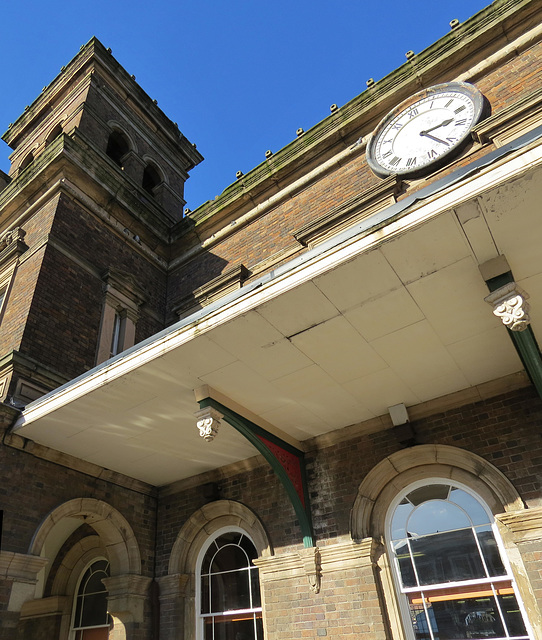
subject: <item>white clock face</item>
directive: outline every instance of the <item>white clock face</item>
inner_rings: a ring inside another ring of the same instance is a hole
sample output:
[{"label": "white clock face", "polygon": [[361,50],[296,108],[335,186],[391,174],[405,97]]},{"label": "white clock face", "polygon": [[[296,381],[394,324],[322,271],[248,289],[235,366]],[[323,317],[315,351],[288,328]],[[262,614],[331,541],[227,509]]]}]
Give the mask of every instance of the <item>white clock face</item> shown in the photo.
[{"label": "white clock face", "polygon": [[456,150],[467,138],[471,129],[480,117],[483,102],[470,94],[473,87],[468,86],[468,90],[453,90],[454,82],[447,85],[440,85],[424,92],[424,96],[405,107],[394,110],[379,126],[368,150],[369,163],[377,175],[404,174],[423,172],[424,168],[438,163],[440,159]]}]

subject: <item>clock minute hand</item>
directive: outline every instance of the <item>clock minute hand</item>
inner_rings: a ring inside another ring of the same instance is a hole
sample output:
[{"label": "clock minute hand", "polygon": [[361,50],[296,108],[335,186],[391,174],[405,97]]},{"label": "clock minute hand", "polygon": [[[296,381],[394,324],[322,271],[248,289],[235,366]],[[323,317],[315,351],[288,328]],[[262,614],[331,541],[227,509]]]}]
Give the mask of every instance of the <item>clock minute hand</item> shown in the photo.
[{"label": "clock minute hand", "polygon": [[420,135],[425,135],[430,132],[441,127],[446,126],[453,122],[453,117],[449,119],[444,121],[439,124],[428,129],[420,132]]},{"label": "clock minute hand", "polygon": [[435,141],[443,144],[447,146],[450,144],[446,141],[436,137],[425,131],[421,131],[419,135],[427,137]]}]

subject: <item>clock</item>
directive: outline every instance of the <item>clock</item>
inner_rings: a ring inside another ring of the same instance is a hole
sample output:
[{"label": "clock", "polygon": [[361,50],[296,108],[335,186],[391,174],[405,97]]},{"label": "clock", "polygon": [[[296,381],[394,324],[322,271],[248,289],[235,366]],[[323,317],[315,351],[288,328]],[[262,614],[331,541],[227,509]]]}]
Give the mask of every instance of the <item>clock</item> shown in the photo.
[{"label": "clock", "polygon": [[451,82],[433,86],[415,94],[392,110],[377,126],[367,146],[366,158],[371,169],[378,177],[386,177],[393,174],[404,176],[418,177],[431,172],[444,164],[468,144],[472,128],[487,114],[488,104],[483,95],[471,84],[459,82]]}]

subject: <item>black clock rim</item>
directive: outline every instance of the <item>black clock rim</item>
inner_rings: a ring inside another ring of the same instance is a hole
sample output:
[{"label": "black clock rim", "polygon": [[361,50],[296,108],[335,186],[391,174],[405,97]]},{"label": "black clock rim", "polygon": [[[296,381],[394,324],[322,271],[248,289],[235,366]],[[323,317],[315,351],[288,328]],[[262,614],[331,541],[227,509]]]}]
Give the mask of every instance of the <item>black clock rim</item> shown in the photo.
[{"label": "black clock rim", "polygon": [[[489,104],[486,98],[474,85],[464,82],[448,82],[431,86],[408,97],[387,113],[374,130],[368,142],[366,152],[366,160],[371,170],[379,177],[384,178],[394,175],[405,177],[421,177],[435,171],[443,166],[452,158],[463,150],[471,140],[470,135],[472,128],[489,114]],[[375,147],[379,137],[390,121],[414,103],[436,93],[443,93],[450,91],[466,94],[473,101],[474,117],[469,129],[464,138],[458,144],[423,167],[413,170],[391,171],[381,166],[375,158]]]}]

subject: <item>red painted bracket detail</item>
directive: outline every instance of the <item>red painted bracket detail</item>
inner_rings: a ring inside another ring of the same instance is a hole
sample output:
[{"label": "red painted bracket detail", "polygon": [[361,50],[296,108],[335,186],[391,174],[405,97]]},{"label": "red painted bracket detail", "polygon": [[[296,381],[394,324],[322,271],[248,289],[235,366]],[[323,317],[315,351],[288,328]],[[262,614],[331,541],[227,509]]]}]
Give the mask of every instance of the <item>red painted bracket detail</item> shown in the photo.
[{"label": "red painted bracket detail", "polygon": [[304,509],[305,507],[305,500],[300,460],[299,457],[294,454],[271,442],[260,435],[256,436],[260,439],[273,454],[277,460],[286,472],[299,497]]}]

